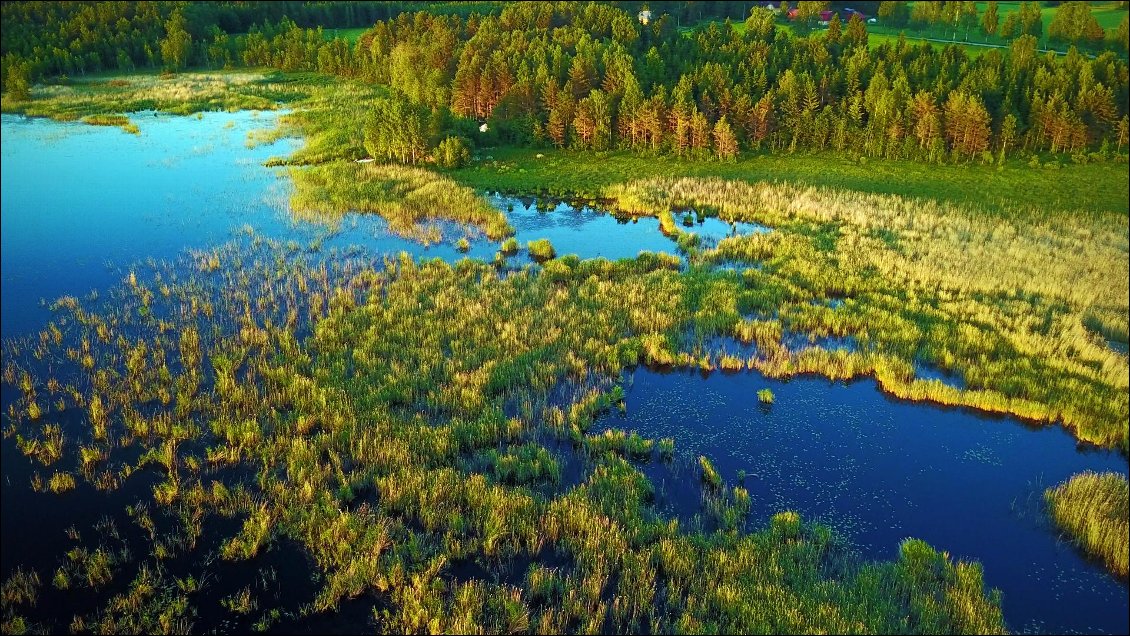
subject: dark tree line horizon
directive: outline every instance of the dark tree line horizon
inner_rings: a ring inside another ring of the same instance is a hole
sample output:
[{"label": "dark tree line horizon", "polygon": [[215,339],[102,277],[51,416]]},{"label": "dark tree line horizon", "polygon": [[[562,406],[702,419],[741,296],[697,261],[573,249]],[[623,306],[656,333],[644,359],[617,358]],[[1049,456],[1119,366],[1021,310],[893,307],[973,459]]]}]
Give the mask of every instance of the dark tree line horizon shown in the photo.
[{"label": "dark tree line horizon", "polygon": [[[669,15],[659,15],[644,26],[634,13],[603,3],[516,3],[484,16],[473,8],[497,9],[493,4],[441,3],[436,12],[406,12],[404,3],[289,3],[304,8],[303,23],[340,24],[386,12],[352,47],[342,39],[327,40],[321,28],[304,27],[289,17],[249,24],[247,34],[231,35],[223,29],[252,18],[257,3],[139,3],[115,20],[116,3],[83,4],[71,17],[86,16],[126,40],[99,53],[93,35],[90,50],[70,61],[36,62],[36,47],[17,49],[7,41],[27,34],[5,35],[4,84],[9,96],[27,91],[28,83],[52,70],[76,74],[96,69],[273,67],[287,71],[312,71],[391,86],[393,107],[376,109],[384,117],[393,112],[408,125],[388,127],[392,132],[422,130],[439,116],[454,123],[447,132],[473,141],[597,150],[628,149],[639,152],[728,159],[743,151],[837,150],[884,158],[998,161],[1018,153],[1120,154],[1127,146],[1128,66],[1113,50],[1089,56],[1071,46],[1066,55],[1042,54],[1031,32],[1016,37],[1007,49],[991,49],[973,57],[957,46],[908,45],[904,40],[869,48],[866,25],[856,17],[845,23],[834,17],[827,31],[800,38],[779,27],[776,14],[755,4],[739,30],[726,20],[681,33]],[[384,142],[414,163],[425,155],[415,148],[426,140],[383,137],[365,145],[381,155]],[[34,8],[18,3],[4,5],[4,23]],[[1084,13],[1066,2],[1058,11],[1075,16]],[[476,130],[484,122],[490,131],[485,140]],[[116,61],[105,59],[116,47]],[[149,27],[128,29],[126,23]]]}]

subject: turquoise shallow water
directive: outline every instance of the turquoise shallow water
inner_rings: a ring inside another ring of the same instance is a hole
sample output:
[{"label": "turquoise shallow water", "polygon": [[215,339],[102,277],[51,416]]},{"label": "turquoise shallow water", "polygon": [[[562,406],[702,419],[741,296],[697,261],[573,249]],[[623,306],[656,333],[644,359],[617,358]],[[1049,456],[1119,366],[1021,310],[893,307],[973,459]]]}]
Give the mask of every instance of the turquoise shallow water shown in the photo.
[{"label": "turquoise shallow water", "polygon": [[[1110,452],[1082,449],[1060,428],[1033,430],[1010,418],[984,418],[971,412],[888,400],[868,381],[844,385],[811,378],[782,383],[751,374],[702,376],[637,370],[626,414],[609,416],[602,424],[638,430],[647,436],[674,436],[684,460],[708,453],[729,481],[744,469],[755,506],[749,523],[755,526],[776,510],[793,508],[810,518],[830,520],[869,558],[892,558],[902,537],[918,536],[957,556],[984,562],[987,582],[1004,590],[1005,616],[1013,630],[1127,632],[1128,588],[1058,540],[1043,521],[1037,503],[1041,489],[1083,469],[1127,471],[1126,460]],[[287,154],[301,142],[285,139],[266,146],[246,147],[247,132],[274,125],[276,113],[205,113],[201,118],[135,114],[143,134],[134,137],[119,130],[6,115],[2,116],[2,213],[0,217],[0,332],[6,337],[35,333],[48,317],[38,300],[105,290],[123,280],[133,262],[147,259],[170,260],[186,249],[204,249],[227,241],[246,225],[260,235],[319,247],[325,256],[351,246],[369,255],[406,251],[420,257],[491,259],[498,247],[473,231],[444,224],[445,242],[427,247],[390,235],[379,217],[349,215],[335,231],[291,221],[286,205],[290,184],[280,171],[261,166],[269,157]],[[659,232],[657,219],[620,220],[594,209],[531,199],[491,195],[492,202],[507,213],[521,243],[547,237],[561,254],[610,258],[634,257],[641,251],[676,253],[676,243]],[[662,484],[663,504],[679,515],[699,512],[698,477],[691,467],[671,472],[654,465],[646,467]],[[41,524],[4,525],[4,572],[50,528],[51,515],[39,515]],[[56,501],[7,484],[28,482],[26,477],[5,482],[3,515]],[[686,228],[709,240],[768,228],[709,220]],[[777,394],[777,403],[766,411],[753,393],[767,385]],[[20,459],[4,441],[5,477]],[[464,234],[473,239],[469,254],[460,253],[453,243]],[[517,265],[528,262],[521,253],[510,260]]]}]

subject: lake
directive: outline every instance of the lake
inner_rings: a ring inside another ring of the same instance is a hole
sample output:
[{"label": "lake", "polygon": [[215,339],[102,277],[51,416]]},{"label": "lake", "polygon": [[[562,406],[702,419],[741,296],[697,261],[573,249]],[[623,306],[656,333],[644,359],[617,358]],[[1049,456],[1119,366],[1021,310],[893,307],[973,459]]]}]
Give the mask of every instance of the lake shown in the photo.
[{"label": "lake", "polygon": [[[1127,461],[1116,453],[1081,447],[1060,427],[1035,429],[1010,418],[988,418],[965,409],[947,409],[892,400],[882,395],[870,379],[846,384],[819,379],[769,380],[753,372],[736,374],[661,373],[641,368],[633,372],[626,413],[606,416],[596,426],[633,429],[649,437],[675,437],[678,457],[674,467],[648,465],[667,511],[688,518],[701,511],[699,477],[691,462],[701,453],[709,455],[729,483],[744,469],[753,504],[749,525],[755,528],[776,511],[790,508],[834,526],[867,558],[892,559],[902,538],[919,537],[956,557],[982,561],[987,584],[1002,589],[1005,617],[1013,630],[1128,632],[1128,587],[1057,539],[1040,510],[1042,489],[1084,469],[1127,472]],[[39,302],[67,295],[82,296],[120,284],[134,261],[173,259],[187,249],[204,249],[227,241],[247,226],[259,235],[308,246],[331,259],[338,250],[354,249],[372,256],[403,251],[424,258],[492,258],[499,246],[479,236],[465,255],[453,244],[466,230],[444,232],[445,242],[427,247],[389,233],[383,219],[368,215],[349,215],[333,229],[292,221],[286,204],[291,187],[281,170],[262,167],[267,158],[287,154],[300,142],[288,139],[248,148],[248,132],[274,126],[277,113],[239,112],[180,117],[148,113],[134,114],[142,135],[132,136],[118,129],[3,115],[1,161],[4,196],[0,247],[3,338],[35,334],[49,317]],[[660,233],[657,218],[620,219],[584,205],[488,195],[508,215],[520,243],[547,237],[561,254],[615,259],[635,256],[641,251],[677,253],[676,242]],[[106,499],[85,486],[61,499],[30,492],[26,462],[8,438],[4,440],[3,575],[23,561],[48,565],[57,557],[62,525],[74,514],[94,524]],[[764,232],[770,229],[709,218],[682,228],[713,242],[732,233]],[[276,548],[281,576],[296,572],[281,564],[296,561],[284,543]],[[767,409],[757,402],[755,391],[768,387],[776,394],[776,403]],[[307,600],[313,588],[304,583],[287,601],[293,607]],[[141,493],[152,484],[138,480],[128,493]],[[510,262],[517,267],[529,262],[523,252]]]}]

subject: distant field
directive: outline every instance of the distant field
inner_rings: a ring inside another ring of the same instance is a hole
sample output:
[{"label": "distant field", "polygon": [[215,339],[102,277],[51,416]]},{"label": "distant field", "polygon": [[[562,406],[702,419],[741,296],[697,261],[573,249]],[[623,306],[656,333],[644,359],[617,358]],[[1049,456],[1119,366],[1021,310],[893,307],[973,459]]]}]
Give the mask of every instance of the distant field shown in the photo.
[{"label": "distant field", "polygon": [[[880,24],[868,24],[869,45],[873,46],[896,42],[900,33],[904,33],[909,44],[927,43],[945,46],[950,42],[938,42],[937,40],[954,40],[954,33],[935,28],[920,30],[887,26]],[[1008,41],[998,37],[984,36],[979,26],[966,33],[958,33],[958,40],[951,42],[962,47],[969,56],[977,56],[993,48],[1000,48],[1008,45]],[[1093,14],[1101,26],[1109,32],[1117,28],[1127,11],[1119,6],[1120,2],[1096,2],[1091,4]],[[1040,39],[1040,48],[1065,48],[1048,42],[1046,36],[1047,31],[1058,10],[1058,6],[1044,6],[1042,10],[1043,28],[1045,36]],[[1001,22],[1008,15],[1019,11],[1020,2],[998,2],[998,10]],[[709,20],[694,25],[681,27],[680,31],[689,37],[696,27],[708,24]],[[732,26],[737,33],[745,33],[745,24],[741,21],[733,21]],[[795,34],[792,24],[778,22],[777,28]],[[976,2],[980,15],[985,11],[988,2]],[[818,27],[811,32],[818,35],[828,29]]]},{"label": "distant field", "polygon": [[336,38],[341,38],[345,40],[351,45],[356,43],[362,34],[370,29],[362,27],[362,28],[323,29],[323,34],[326,40],[332,40]]},{"label": "distant field", "polygon": [[[1127,11],[1119,8],[1119,2],[1091,2],[1091,10],[1101,26],[1105,29],[1115,29]],[[1021,2],[998,2],[998,12],[1002,21],[1008,14],[1018,12]],[[1058,10],[1058,6],[1046,6],[1042,7],[1042,19],[1045,31],[1050,24]],[[983,14],[987,6],[988,2],[976,2],[979,14]]]}]

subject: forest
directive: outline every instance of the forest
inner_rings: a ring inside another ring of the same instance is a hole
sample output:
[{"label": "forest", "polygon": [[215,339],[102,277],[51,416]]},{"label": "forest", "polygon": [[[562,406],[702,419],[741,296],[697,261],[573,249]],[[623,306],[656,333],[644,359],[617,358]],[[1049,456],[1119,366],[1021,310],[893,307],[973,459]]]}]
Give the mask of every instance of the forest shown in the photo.
[{"label": "forest", "polygon": [[[728,160],[748,151],[830,150],[893,159],[995,163],[1009,156],[1055,153],[1079,162],[1102,161],[1125,152],[1128,140],[1127,22],[1095,41],[1096,21],[1087,2],[1064,2],[1051,24],[1049,38],[1063,44],[1067,54],[1040,53],[1041,25],[1025,2],[998,27],[1009,45],[973,56],[958,46],[910,45],[903,39],[869,47],[867,26],[858,13],[843,24],[837,11],[823,32],[798,35],[830,2],[799,2],[796,24],[783,24],[782,11],[753,6],[744,21],[709,21],[691,30],[679,29],[669,14],[645,24],[616,5],[561,3],[518,3],[494,12],[495,4],[441,3],[440,11],[409,12],[404,3],[318,3],[280,8],[271,3],[5,4],[5,23],[26,25],[3,35],[3,83],[10,96],[27,96],[29,82],[106,70],[267,67],[290,71],[312,71],[390,86],[388,101],[374,112],[367,147],[375,158],[421,163],[448,136],[469,147],[498,144],[608,150]],[[877,11],[885,22],[925,26],[977,15],[973,2],[916,3],[882,2]],[[373,25],[353,43],[327,36],[327,25]],[[991,13],[997,3],[990,3],[983,30],[997,32]],[[1101,51],[1075,46],[1102,41]],[[701,16],[721,7],[695,7]],[[436,156],[461,157],[447,149]]]}]

